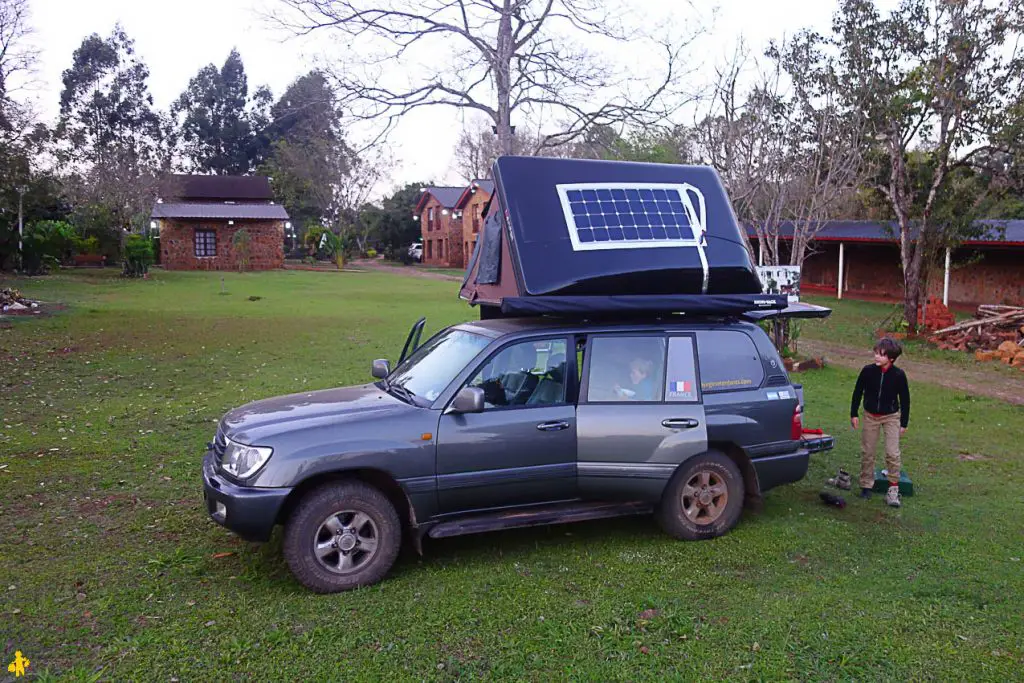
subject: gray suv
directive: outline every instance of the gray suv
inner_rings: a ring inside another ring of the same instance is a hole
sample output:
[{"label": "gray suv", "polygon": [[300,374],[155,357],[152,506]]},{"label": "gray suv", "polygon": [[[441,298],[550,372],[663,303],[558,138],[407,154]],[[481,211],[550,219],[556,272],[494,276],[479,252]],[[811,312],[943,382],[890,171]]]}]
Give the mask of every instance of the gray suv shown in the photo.
[{"label": "gray suv", "polygon": [[297,580],[315,592],[335,592],[376,583],[388,573],[405,538],[421,553],[423,540],[516,527],[652,513],[666,532],[682,540],[713,538],[727,532],[738,522],[744,504],[756,505],[764,491],[805,477],[811,451],[832,448],[831,436],[808,437],[802,426],[802,390],[791,382],[774,347],[760,326],[741,318],[681,319],[671,317],[613,322],[512,318],[473,321],[444,329],[419,346],[424,320],[416,323],[394,370],[382,359],[372,365],[376,383],[283,396],[251,403],[225,414],[203,462],[205,504],[212,519],[248,540],[267,541],[275,525],[284,525],[284,557]]}]

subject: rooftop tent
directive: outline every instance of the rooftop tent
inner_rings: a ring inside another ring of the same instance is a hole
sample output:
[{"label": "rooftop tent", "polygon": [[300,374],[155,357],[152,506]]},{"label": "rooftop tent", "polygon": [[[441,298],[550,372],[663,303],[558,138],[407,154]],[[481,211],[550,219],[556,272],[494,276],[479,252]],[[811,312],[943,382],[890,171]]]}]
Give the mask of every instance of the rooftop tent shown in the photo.
[{"label": "rooftop tent", "polygon": [[666,312],[736,313],[785,307],[785,297],[765,296],[723,187],[715,171],[707,167],[531,157],[500,157],[493,166],[495,193],[460,293],[461,298],[489,309],[481,315],[508,315],[593,313]]}]

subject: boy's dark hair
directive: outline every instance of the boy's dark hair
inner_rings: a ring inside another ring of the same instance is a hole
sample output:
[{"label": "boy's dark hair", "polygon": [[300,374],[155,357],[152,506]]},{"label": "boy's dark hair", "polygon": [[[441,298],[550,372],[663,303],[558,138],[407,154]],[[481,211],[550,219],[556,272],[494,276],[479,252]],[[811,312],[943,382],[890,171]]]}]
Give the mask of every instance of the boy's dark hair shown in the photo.
[{"label": "boy's dark hair", "polygon": [[891,362],[895,362],[902,352],[902,347],[897,341],[890,337],[884,337],[877,342],[873,349],[875,351],[887,356]]}]

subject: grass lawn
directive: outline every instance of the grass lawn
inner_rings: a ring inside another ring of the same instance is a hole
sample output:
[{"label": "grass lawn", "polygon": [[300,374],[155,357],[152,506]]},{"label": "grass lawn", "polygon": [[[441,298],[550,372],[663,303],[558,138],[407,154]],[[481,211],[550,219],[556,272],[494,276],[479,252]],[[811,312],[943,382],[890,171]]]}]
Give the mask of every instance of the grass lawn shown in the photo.
[{"label": "grass lawn", "polygon": [[406,548],[389,579],[374,588],[331,596],[310,595],[291,578],[280,556],[280,533],[264,546],[244,543],[208,520],[201,504],[200,460],[218,418],[228,408],[269,395],[366,381],[373,357],[396,357],[411,321],[428,314],[428,331],[474,315],[456,296],[456,283],[384,274],[289,272],[224,275],[227,294],[221,296],[219,274],[157,272],[150,281],[125,282],[102,271],[0,283],[69,307],[51,317],[19,320],[0,330],[0,634],[6,664],[19,649],[31,660],[29,673],[125,680],[287,680],[620,679],[1014,680],[1024,668],[1024,510],[1021,505],[1023,410],[939,389],[917,390],[903,457],[918,490],[899,511],[886,508],[879,497],[838,510],[819,503],[820,483],[840,465],[857,470],[857,438],[846,428],[852,373],[835,367],[803,375],[811,424],[839,435],[836,451],[815,457],[808,480],[769,493],[763,513],[745,516],[733,533],[711,542],[683,543],[670,540],[646,517],[428,541],[423,559]]}]

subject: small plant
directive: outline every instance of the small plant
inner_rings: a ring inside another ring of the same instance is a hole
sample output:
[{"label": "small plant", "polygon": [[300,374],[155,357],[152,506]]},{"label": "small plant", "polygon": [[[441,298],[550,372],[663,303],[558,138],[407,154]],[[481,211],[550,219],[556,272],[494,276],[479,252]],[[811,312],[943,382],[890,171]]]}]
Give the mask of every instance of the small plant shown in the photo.
[{"label": "small plant", "polygon": [[371,248],[366,251],[367,258],[373,259],[377,257],[377,252],[375,249]]},{"label": "small plant", "polygon": [[123,269],[122,276],[127,277],[144,277],[148,272],[149,266],[153,264],[155,256],[152,241],[139,234],[130,234],[125,239],[123,249]]}]

